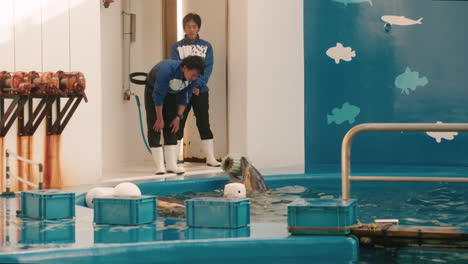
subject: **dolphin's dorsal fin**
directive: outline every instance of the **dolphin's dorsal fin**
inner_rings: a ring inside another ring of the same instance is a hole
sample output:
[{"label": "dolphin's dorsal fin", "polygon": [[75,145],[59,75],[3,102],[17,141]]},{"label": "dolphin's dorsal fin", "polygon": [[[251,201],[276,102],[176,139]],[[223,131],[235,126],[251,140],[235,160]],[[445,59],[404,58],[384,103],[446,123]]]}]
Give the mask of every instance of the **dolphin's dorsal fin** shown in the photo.
[{"label": "dolphin's dorsal fin", "polygon": [[337,43],[337,45],[335,46],[339,47],[343,47],[342,43]]}]

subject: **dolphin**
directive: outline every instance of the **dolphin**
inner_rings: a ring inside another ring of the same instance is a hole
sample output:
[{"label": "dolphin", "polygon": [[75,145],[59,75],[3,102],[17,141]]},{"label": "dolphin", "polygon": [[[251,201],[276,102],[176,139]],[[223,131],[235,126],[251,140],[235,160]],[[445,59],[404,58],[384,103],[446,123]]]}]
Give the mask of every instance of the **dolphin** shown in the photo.
[{"label": "dolphin", "polygon": [[348,4],[355,3],[360,3],[367,2],[371,5],[369,6],[373,6],[372,0],[333,0],[334,2],[343,3],[346,7]]},{"label": "dolphin", "polygon": [[[241,183],[245,185],[248,196],[256,193],[262,193],[268,190],[268,188],[262,176],[258,170],[243,156],[239,155],[229,155],[224,158],[221,165],[222,169],[228,173],[232,181],[237,183]],[[242,178],[238,178],[241,174]]]},{"label": "dolphin", "polygon": [[168,197],[162,196],[158,196],[157,198],[157,202],[158,216],[164,217],[185,218],[185,208],[184,201]]}]

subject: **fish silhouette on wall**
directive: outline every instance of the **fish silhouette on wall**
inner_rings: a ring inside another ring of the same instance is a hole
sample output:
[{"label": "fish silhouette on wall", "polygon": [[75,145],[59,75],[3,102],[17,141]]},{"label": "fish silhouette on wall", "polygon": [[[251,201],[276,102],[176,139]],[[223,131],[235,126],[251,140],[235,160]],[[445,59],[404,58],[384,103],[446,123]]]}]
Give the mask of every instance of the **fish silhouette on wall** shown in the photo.
[{"label": "fish silhouette on wall", "polygon": [[371,7],[373,5],[372,0],[333,0],[334,2],[343,3],[346,7],[349,4],[355,4],[362,3],[366,2],[370,4]]},{"label": "fish silhouette on wall", "polygon": [[396,77],[395,82],[396,87],[402,90],[402,94],[403,93],[409,94],[409,90],[416,90],[417,86],[424,86],[428,84],[428,79],[425,77],[419,77],[419,72],[413,71],[408,67],[407,67],[404,73],[403,73]]},{"label": "fish silhouette on wall", "polygon": [[403,16],[386,15],[381,17],[382,21],[383,21],[391,25],[409,26],[411,25],[422,24],[423,17],[417,20],[410,19]]},{"label": "fish silhouette on wall", "polygon": [[356,106],[352,105],[348,102],[345,102],[342,106],[341,108],[333,108],[332,110],[332,114],[330,115],[327,114],[327,123],[330,124],[333,122],[337,124],[341,124],[346,121],[350,124],[354,123],[356,118],[359,114],[360,112],[360,108]]},{"label": "fish silhouette on wall", "polygon": [[356,56],[356,52],[351,49],[353,48],[349,47],[344,47],[342,43],[337,43],[335,47],[330,48],[326,51],[326,55],[335,60],[335,63],[338,64],[340,63],[340,60],[349,61],[353,60],[351,59]]},{"label": "fish silhouette on wall", "polygon": [[[426,132],[426,134],[435,139],[437,143],[441,143],[442,139],[449,140],[453,140],[456,135],[458,135],[458,132]],[[437,121],[436,124],[441,124],[444,122]]]}]

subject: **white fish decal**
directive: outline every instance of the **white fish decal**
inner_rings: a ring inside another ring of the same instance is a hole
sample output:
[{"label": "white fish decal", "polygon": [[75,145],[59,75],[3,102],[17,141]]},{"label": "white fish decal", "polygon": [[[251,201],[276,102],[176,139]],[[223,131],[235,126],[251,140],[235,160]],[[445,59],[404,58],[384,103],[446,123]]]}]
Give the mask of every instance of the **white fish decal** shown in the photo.
[{"label": "white fish decal", "polygon": [[382,21],[383,21],[392,25],[408,26],[411,25],[422,24],[423,17],[417,20],[410,19],[403,16],[386,15],[381,17]]},{"label": "white fish decal", "polygon": [[[458,135],[458,132],[426,132],[426,134],[435,139],[437,143],[441,143],[442,139],[451,140],[453,140],[456,135]],[[442,124],[442,122],[438,121],[437,120],[436,124]]]},{"label": "white fish decal", "polygon": [[336,43],[338,44],[334,47],[329,48],[326,52],[326,55],[335,60],[335,63],[338,64],[340,63],[340,60],[349,61],[353,60],[351,59],[356,56],[356,52],[351,49],[353,48],[349,47],[345,47],[340,43]]},{"label": "white fish decal", "polygon": [[372,0],[333,0],[334,2],[343,3],[346,7],[348,4],[355,3],[359,3],[368,2],[371,6],[373,5]]}]

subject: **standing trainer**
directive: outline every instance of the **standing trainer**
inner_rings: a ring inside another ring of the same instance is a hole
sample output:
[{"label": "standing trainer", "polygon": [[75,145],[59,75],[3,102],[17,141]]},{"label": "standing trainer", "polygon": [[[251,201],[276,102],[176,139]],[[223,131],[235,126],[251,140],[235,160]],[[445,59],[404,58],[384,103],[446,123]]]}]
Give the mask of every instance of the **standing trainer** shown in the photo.
[{"label": "standing trainer", "polygon": [[171,57],[174,60],[180,60],[193,55],[200,56],[205,59],[206,68],[204,72],[196,82],[197,83],[192,91],[193,95],[189,101],[183,115],[183,117],[177,137],[178,141],[177,143],[180,148],[180,142],[184,135],[185,122],[192,107],[196,118],[196,123],[202,142],[202,147],[206,160],[207,165],[212,166],[220,166],[214,155],[214,151],[213,134],[210,128],[209,115],[209,91],[207,85],[213,69],[213,50],[210,43],[200,38],[198,34],[201,27],[201,19],[198,14],[190,13],[184,17],[182,22],[185,35],[184,39],[177,42],[172,46]]}]

